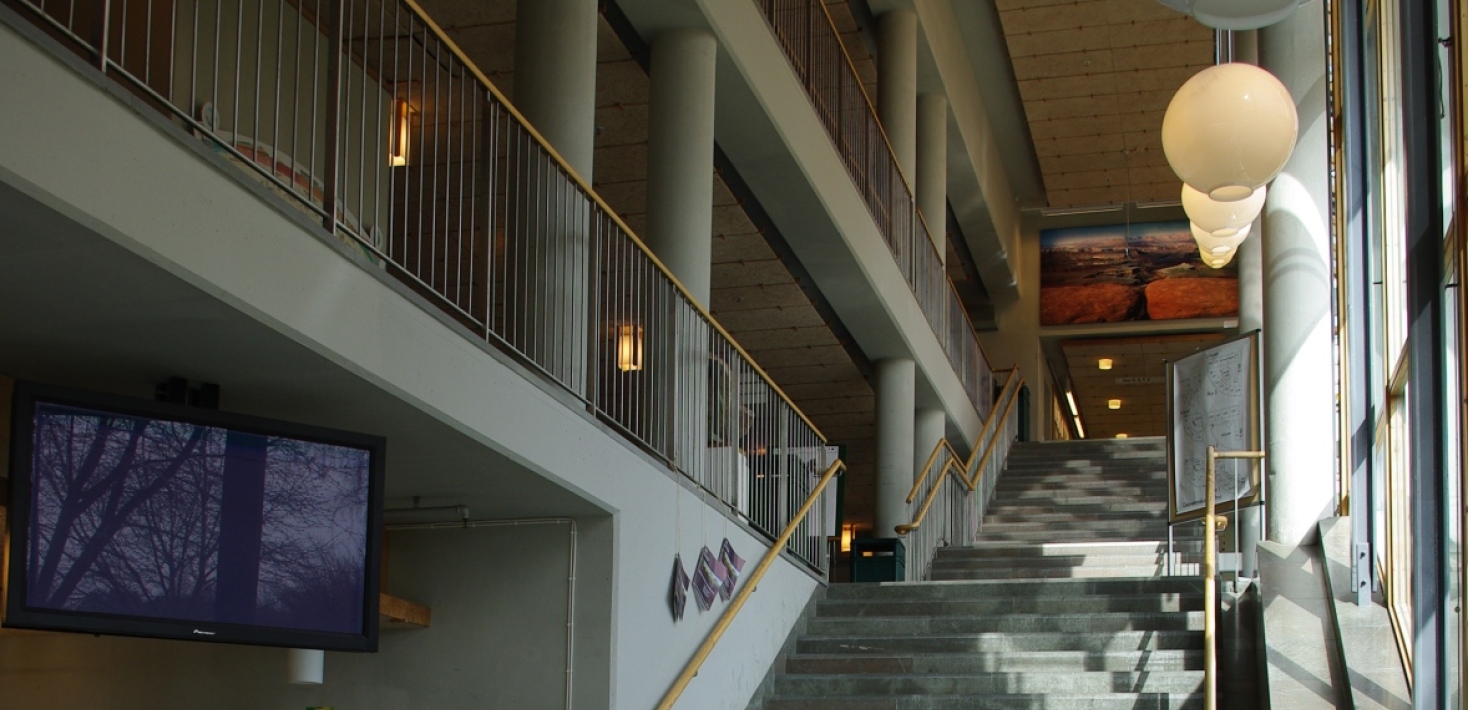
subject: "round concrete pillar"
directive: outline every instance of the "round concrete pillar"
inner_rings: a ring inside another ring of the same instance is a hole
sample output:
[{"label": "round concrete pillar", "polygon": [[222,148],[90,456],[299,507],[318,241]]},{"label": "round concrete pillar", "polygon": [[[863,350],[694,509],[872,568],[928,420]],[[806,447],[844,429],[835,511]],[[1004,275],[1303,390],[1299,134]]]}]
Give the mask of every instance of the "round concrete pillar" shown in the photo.
[{"label": "round concrete pillar", "polygon": [[1263,343],[1262,379],[1264,390],[1269,540],[1291,545],[1312,542],[1316,521],[1334,512],[1334,419],[1331,335],[1331,278],[1328,228],[1329,172],[1323,3],[1305,3],[1289,19],[1259,31],[1260,65],[1278,76],[1295,99],[1299,118],[1299,137],[1292,157],[1270,188],[1262,219]]},{"label": "round concrete pillar", "polygon": [[[915,411],[914,424],[914,453],[912,474],[913,480],[922,475],[923,467],[936,446],[945,438],[946,428],[946,413],[940,408],[920,408]],[[938,470],[929,471],[929,476],[937,476]]]},{"label": "round concrete pillar", "polygon": [[518,109],[588,184],[592,177],[595,124],[595,95],[598,0],[517,0],[514,99]]},{"label": "round concrete pillar", "polygon": [[[1263,324],[1263,270],[1261,241],[1264,228],[1261,219],[1256,219],[1251,231],[1252,236],[1241,243],[1235,258],[1239,276],[1239,306],[1238,333],[1246,333],[1261,329]],[[1260,508],[1252,507],[1240,511],[1238,518],[1243,577],[1257,577],[1257,544],[1260,539]],[[1234,61],[1258,64],[1258,42],[1257,31],[1234,32]]]},{"label": "round concrete pillar", "polygon": [[704,307],[708,307],[711,270],[715,63],[718,43],[710,32],[691,30],[669,30],[660,34],[652,41],[650,88],[646,239],[649,247]]},{"label": "round concrete pillar", "polygon": [[876,537],[896,537],[895,526],[910,522],[906,497],[913,481],[915,376],[915,362],[909,359],[895,358],[877,361],[876,366],[876,446],[877,457],[876,478]]},{"label": "round concrete pillar", "polygon": [[916,131],[917,95],[916,91],[917,19],[913,12],[906,10],[893,10],[878,18],[878,114],[901,169],[909,181],[915,180],[916,171]]},{"label": "round concrete pillar", "polygon": [[946,97],[938,94],[923,94],[917,102],[916,161],[915,189],[917,205],[927,225],[929,236],[935,246],[940,262],[946,263],[946,188],[948,105]]}]

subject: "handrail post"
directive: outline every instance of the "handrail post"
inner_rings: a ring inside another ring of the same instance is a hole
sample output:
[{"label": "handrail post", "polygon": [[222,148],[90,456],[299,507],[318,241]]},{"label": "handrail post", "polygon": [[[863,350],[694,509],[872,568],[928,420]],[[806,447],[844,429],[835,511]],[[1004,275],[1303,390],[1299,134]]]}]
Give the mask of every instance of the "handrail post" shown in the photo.
[{"label": "handrail post", "polygon": [[[1217,704],[1216,631],[1216,565],[1217,548],[1216,532],[1227,524],[1227,519],[1216,514],[1216,461],[1221,458],[1262,460],[1266,454],[1262,451],[1220,451],[1213,445],[1208,445],[1206,452],[1205,479],[1205,506],[1203,522],[1205,528],[1203,568],[1202,572],[1204,589],[1204,642],[1205,710],[1216,710]],[[1234,510],[1239,510],[1236,500]]]},{"label": "handrail post", "polygon": [[1204,649],[1205,693],[1204,704],[1205,710],[1216,710],[1217,691],[1215,638],[1216,634],[1216,596],[1215,481],[1217,450],[1210,444],[1207,448],[1207,457],[1205,477],[1204,556],[1203,562],[1204,608]]}]

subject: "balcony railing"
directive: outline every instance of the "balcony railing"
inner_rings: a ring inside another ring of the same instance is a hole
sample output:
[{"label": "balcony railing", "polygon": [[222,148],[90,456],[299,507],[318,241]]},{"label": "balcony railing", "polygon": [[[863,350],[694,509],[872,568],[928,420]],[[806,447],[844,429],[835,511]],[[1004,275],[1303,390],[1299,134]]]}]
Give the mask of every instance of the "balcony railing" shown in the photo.
[{"label": "balcony railing", "polygon": [[988,415],[992,402],[990,366],[967,314],[956,295],[924,219],[918,213],[910,184],[892,151],[877,114],[849,58],[822,0],[754,0],[762,11],[862,197],[933,330],[981,417]]},{"label": "balcony railing", "polygon": [[[38,25],[208,144],[215,152],[334,234],[367,269],[382,268],[468,329],[559,383],[605,422],[697,483],[772,539],[781,532],[830,463],[823,436],[625,225],[411,0],[4,0],[27,10]],[[808,524],[791,537],[787,548],[816,569],[825,570],[824,533]]]}]

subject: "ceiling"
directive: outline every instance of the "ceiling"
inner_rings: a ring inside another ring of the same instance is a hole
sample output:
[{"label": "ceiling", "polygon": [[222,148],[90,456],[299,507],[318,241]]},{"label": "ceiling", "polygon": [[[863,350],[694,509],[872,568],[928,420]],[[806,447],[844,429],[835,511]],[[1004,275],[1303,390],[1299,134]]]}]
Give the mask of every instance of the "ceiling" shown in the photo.
[{"label": "ceiling", "polygon": [[[1166,362],[1174,361],[1219,342],[1224,337],[1219,332],[1130,338],[1071,340],[1061,341],[1060,346],[1087,438],[1111,438],[1123,433],[1129,436],[1161,436],[1168,432],[1165,393]],[[1097,365],[1102,358],[1112,359],[1111,369],[1103,370]],[[1120,408],[1112,411],[1108,404],[1111,399],[1120,400]]]},{"label": "ceiling", "polygon": [[1181,184],[1168,166],[1159,141],[1163,114],[1174,92],[1189,77],[1214,62],[1214,31],[1152,0],[995,0],[1045,188],[1045,202],[1051,209],[1178,200]]}]

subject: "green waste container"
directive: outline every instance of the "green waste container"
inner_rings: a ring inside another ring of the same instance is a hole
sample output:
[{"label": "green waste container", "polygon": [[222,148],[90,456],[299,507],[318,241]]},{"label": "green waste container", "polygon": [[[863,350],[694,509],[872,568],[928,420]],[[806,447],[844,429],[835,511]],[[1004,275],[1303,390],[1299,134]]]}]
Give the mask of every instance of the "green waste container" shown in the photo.
[{"label": "green waste container", "polygon": [[851,549],[852,581],[857,583],[899,581],[905,580],[905,550],[902,539],[895,538],[860,538],[851,540]]}]

